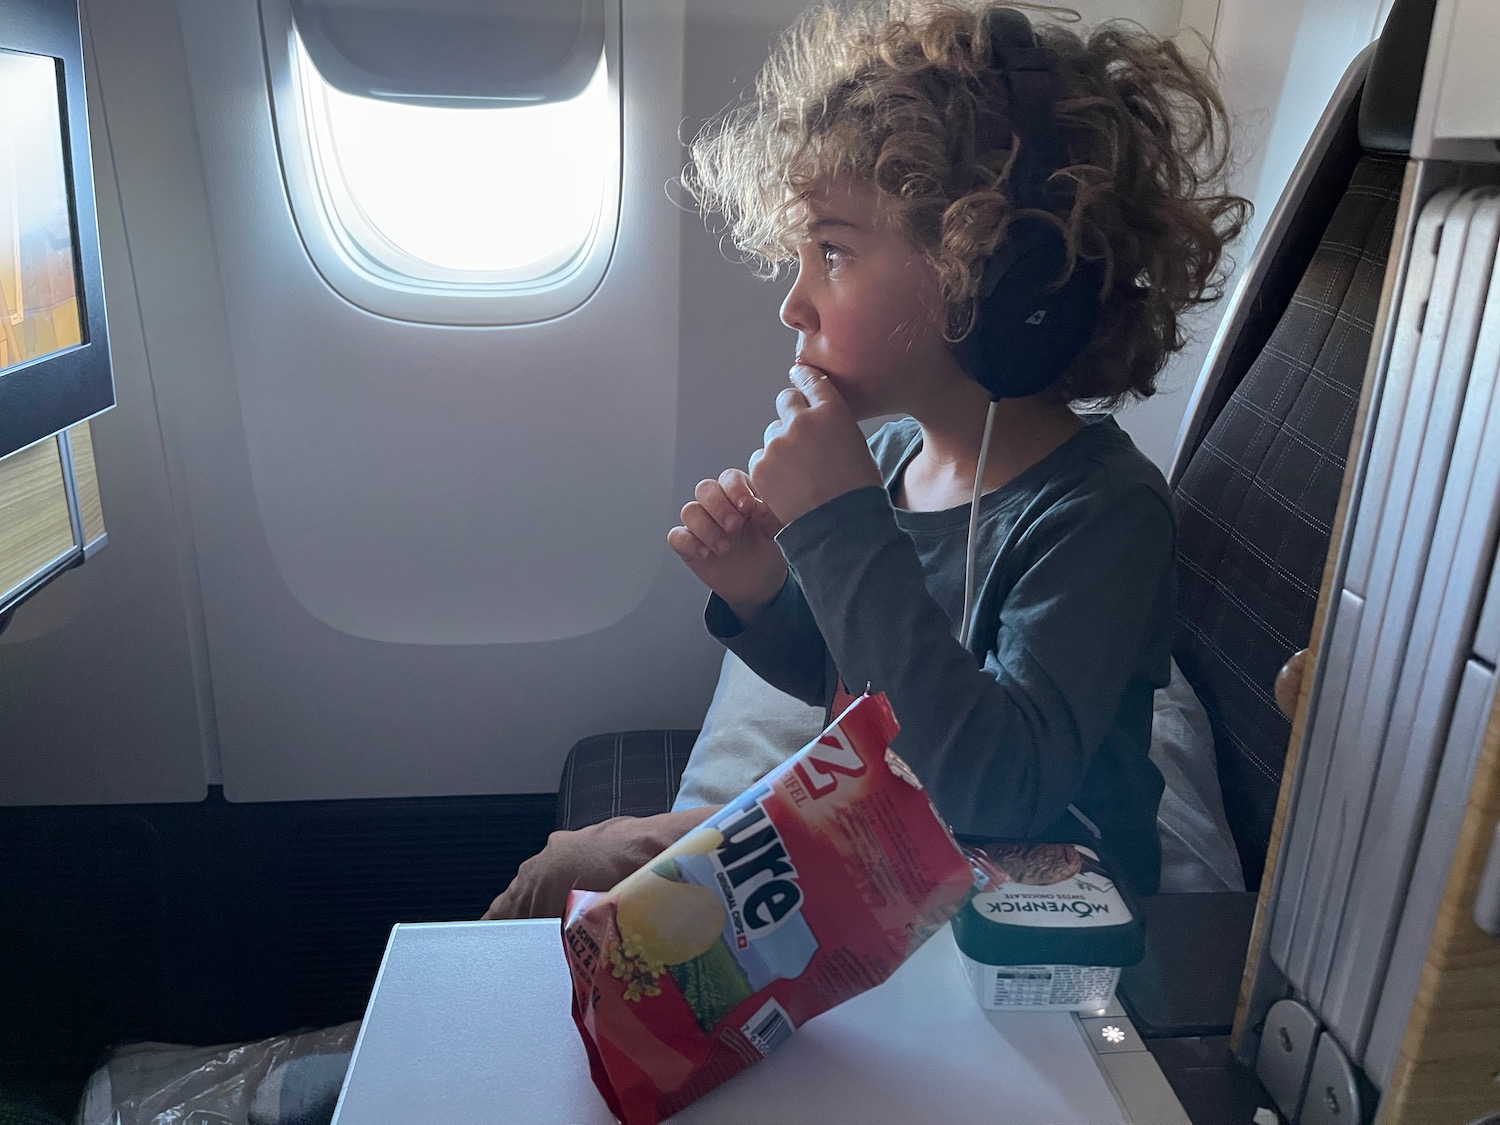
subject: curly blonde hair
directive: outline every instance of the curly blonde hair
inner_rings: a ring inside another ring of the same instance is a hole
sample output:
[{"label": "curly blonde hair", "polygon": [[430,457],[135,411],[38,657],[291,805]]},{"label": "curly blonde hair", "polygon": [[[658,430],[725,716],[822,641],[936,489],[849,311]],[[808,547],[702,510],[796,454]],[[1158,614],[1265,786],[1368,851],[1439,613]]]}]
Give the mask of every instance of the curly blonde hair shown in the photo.
[{"label": "curly blonde hair", "polygon": [[1085,36],[1059,23],[1032,21],[1052,74],[1054,124],[1068,153],[1046,186],[1063,204],[1048,212],[1019,206],[1009,177],[1022,130],[1011,124],[986,14],[1009,4],[884,0],[844,10],[830,5],[809,12],[783,35],[758,77],[753,96],[711,121],[693,142],[684,184],[705,211],[722,213],[733,242],[773,276],[797,254],[812,188],[837,176],[876,187],[879,211],[924,253],[936,271],[949,312],[950,342],[967,333],[983,265],[1018,214],[1053,223],[1064,237],[1069,273],[1081,257],[1102,267],[1101,310],[1092,337],[1053,392],[1065,401],[1092,401],[1108,407],[1151,395],[1167,357],[1186,343],[1180,315],[1223,294],[1223,249],[1246,225],[1251,204],[1223,186],[1229,161],[1225,107],[1211,77],[1173,45],[1125,22],[1104,24]]}]

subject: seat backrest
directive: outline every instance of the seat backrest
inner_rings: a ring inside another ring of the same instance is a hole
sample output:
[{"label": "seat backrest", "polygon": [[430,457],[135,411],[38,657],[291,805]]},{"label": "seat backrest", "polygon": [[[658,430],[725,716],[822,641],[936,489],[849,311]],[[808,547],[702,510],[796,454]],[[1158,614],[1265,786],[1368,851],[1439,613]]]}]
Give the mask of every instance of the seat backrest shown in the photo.
[{"label": "seat backrest", "polygon": [[1395,220],[1404,163],[1385,156],[1361,159],[1295,294],[1256,363],[1236,387],[1175,486],[1179,527],[1179,612],[1178,663],[1203,702],[1213,725],[1226,815],[1237,842],[1248,885],[1257,883],[1264,861],[1290,729],[1271,694],[1277,672],[1291,655],[1308,644]]},{"label": "seat backrest", "polygon": [[1272,695],[1276,673],[1290,656],[1309,642],[1390,250],[1434,0],[1398,0],[1380,40],[1351,66],[1266,230],[1215,341],[1182,433],[1171,475],[1179,522],[1179,630],[1175,656],[1212,720],[1225,809],[1249,887],[1258,885],[1265,860],[1290,730]]}]

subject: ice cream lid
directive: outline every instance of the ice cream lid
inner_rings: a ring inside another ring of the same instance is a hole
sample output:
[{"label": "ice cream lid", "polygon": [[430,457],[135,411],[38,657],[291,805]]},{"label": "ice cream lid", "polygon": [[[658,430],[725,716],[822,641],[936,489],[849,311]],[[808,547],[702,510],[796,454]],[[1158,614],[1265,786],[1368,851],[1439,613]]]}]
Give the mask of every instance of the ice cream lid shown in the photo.
[{"label": "ice cream lid", "polygon": [[1143,954],[1143,927],[1125,892],[1094,848],[1068,843],[990,843],[976,850],[976,865],[987,878],[987,885],[975,894],[954,920],[954,935],[961,950],[973,960],[996,965],[1063,964],[1121,966],[1137,963]]}]

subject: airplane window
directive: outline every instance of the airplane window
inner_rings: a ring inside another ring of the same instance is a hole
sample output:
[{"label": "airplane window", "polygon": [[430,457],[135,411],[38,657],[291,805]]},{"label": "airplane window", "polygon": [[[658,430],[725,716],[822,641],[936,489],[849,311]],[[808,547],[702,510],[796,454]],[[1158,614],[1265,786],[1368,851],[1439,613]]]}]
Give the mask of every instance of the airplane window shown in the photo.
[{"label": "airplane window", "polygon": [[304,242],[324,277],[355,304],[401,319],[470,324],[524,323],[559,316],[582,303],[599,283],[612,248],[619,191],[621,125],[606,49],[583,92],[567,100],[455,109],[351,95],[326,82],[294,31],[288,76],[297,108],[288,115],[277,105],[288,185]]},{"label": "airplane window", "polygon": [[382,258],[388,245],[413,258],[445,270],[538,277],[559,269],[579,251],[596,225],[608,178],[609,118],[603,59],[583,93],[568,101],[531,106],[467,109],[431,108],[352,96],[324,83],[304,50],[298,53],[309,127],[328,190],[341,221],[369,256]]}]

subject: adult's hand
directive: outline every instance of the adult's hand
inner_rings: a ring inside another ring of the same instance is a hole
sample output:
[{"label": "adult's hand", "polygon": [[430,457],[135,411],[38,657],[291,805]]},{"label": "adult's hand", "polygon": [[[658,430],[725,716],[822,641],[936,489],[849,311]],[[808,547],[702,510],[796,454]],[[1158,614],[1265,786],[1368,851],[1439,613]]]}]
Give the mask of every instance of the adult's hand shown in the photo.
[{"label": "adult's hand", "polygon": [[1278,707],[1287,719],[1293,719],[1298,702],[1308,654],[1308,649],[1302,649],[1291,656],[1276,677],[1273,692]]},{"label": "adult's hand", "polygon": [[719,809],[706,806],[645,817],[618,817],[575,831],[553,831],[544,850],[522,864],[514,880],[483,915],[483,920],[562,917],[570,890],[606,891],[659,854]]}]

